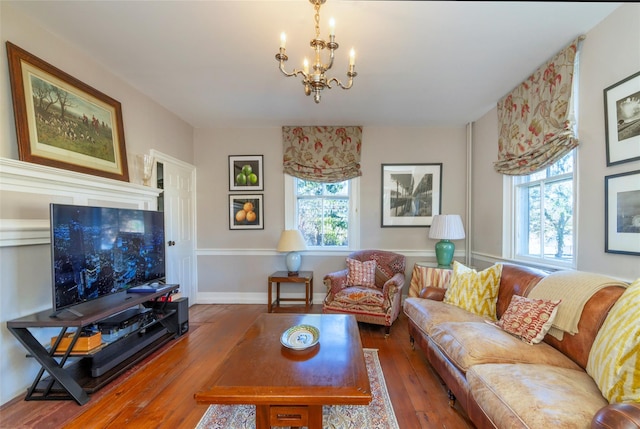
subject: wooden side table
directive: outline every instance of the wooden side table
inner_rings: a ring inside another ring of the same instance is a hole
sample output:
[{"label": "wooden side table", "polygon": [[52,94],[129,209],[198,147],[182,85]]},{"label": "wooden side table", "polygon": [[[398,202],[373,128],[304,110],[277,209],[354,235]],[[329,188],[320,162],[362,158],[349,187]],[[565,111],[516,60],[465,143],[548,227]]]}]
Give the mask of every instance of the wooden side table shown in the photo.
[{"label": "wooden side table", "polygon": [[[268,283],[268,313],[271,313],[274,309],[274,307],[280,307],[280,302],[304,302],[305,306],[305,311],[309,312],[311,308],[313,296],[313,271],[301,271],[296,275],[289,276],[287,271],[277,271],[269,276]],[[280,298],[280,283],[305,283],[305,298]],[[272,285],[275,281],[276,285],[276,298],[274,302],[272,299]]]}]

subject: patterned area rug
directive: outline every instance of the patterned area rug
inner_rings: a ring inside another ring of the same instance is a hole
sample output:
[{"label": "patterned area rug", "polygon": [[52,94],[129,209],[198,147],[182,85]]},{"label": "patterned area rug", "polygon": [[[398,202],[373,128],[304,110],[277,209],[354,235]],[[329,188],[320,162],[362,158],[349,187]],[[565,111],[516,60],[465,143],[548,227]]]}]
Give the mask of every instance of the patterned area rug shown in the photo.
[{"label": "patterned area rug", "polygon": [[[365,406],[343,405],[323,406],[323,428],[328,429],[399,429],[392,405],[389,396],[384,377],[376,349],[363,349],[372,392],[372,400],[370,404]],[[198,424],[196,429],[255,429],[255,405],[211,405]]]}]

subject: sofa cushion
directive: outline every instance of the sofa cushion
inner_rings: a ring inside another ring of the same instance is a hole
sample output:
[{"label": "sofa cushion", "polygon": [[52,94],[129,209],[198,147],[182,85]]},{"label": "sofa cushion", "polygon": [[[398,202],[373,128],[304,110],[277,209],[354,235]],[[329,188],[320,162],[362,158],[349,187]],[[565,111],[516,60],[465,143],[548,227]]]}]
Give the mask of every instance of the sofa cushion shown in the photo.
[{"label": "sofa cushion", "polygon": [[495,325],[509,333],[514,335],[529,344],[535,344],[541,342],[550,328],[555,317],[560,300],[552,300],[532,299],[515,295],[513,295],[510,303],[505,312]]},{"label": "sofa cushion", "polygon": [[474,365],[489,363],[535,363],[552,365],[577,370],[581,368],[566,356],[551,346],[545,343],[529,345],[493,325],[486,322],[446,322],[433,327],[431,335],[431,339],[438,347],[457,368],[464,372]]},{"label": "sofa cushion", "polygon": [[350,309],[358,309],[368,311],[382,311],[382,305],[384,301],[383,293],[381,289],[362,286],[351,286],[345,288],[336,294],[331,304],[331,307]]},{"label": "sofa cushion", "polygon": [[590,352],[586,370],[596,382],[605,398],[613,403],[627,401],[640,402],[640,324],[637,319],[640,312],[640,278],[630,285],[614,305],[597,334]]},{"label": "sofa cushion", "polygon": [[482,271],[478,272],[459,263],[454,261],[450,286],[445,294],[444,302],[457,306],[480,316],[486,316],[496,321],[496,304],[502,268],[502,264],[496,264]]},{"label": "sofa cushion", "polygon": [[465,322],[469,321],[476,322],[482,322],[487,319],[469,312],[456,306],[439,301],[429,300],[431,299],[413,298],[405,298],[403,310],[407,317],[412,320],[414,324],[426,334],[431,335],[434,326],[444,322],[454,321],[459,322]]},{"label": "sofa cushion", "polygon": [[354,259],[346,258],[347,270],[347,275],[346,286],[356,286],[375,287],[375,282],[376,262],[373,260],[362,262]]},{"label": "sofa cushion", "polygon": [[608,404],[601,395],[594,381],[583,371],[538,364],[486,364],[472,367],[467,373],[467,381],[474,400],[496,427],[505,428],[588,428],[593,417],[600,408]]}]

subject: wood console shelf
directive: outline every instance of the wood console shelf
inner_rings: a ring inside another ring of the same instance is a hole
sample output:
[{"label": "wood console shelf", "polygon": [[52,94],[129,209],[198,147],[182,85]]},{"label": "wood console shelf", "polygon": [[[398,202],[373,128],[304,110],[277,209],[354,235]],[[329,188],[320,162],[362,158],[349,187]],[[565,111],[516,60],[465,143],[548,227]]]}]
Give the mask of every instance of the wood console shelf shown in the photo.
[{"label": "wood console shelf", "polygon": [[[161,297],[167,297],[180,285],[165,285],[162,289],[149,293],[119,293],[73,307],[73,312],[64,310],[52,317],[52,310],[43,311],[8,321],[7,326],[12,333],[29,352],[28,356],[35,358],[42,367],[27,392],[25,400],[74,399],[78,404],[82,405],[89,401],[88,393],[92,393],[105,385],[129,368],[178,335],[175,328],[175,310],[166,309],[163,304],[152,305],[156,314],[155,320],[122,338],[109,343],[94,353],[90,352],[80,356],[72,351],[84,327],[95,324],[108,317],[134,307],[142,305],[148,306]],[[76,328],[70,343],[63,353],[55,352],[58,347],[57,341],[51,348],[46,348],[35,338],[30,328],[61,328],[58,338],[62,338],[69,328]],[[98,376],[92,376],[91,364],[93,359],[101,359],[105,365]],[[65,366],[69,359],[77,360]],[[50,376],[44,377],[46,371]]]}]

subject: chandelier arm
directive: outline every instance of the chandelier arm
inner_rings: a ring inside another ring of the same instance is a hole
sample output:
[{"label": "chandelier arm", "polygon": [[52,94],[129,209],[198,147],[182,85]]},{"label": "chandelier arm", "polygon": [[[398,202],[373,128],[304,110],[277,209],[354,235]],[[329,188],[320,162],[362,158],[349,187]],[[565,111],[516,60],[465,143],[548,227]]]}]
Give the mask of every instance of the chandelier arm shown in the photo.
[{"label": "chandelier arm", "polygon": [[351,88],[353,84],[353,78],[358,74],[354,72],[349,72],[348,74],[347,72],[348,78],[348,83],[345,85],[336,78],[334,77],[328,80],[326,85],[329,89],[333,87],[331,87],[331,83],[334,82],[340,87],[343,89],[347,90]]},{"label": "chandelier arm", "polygon": [[280,67],[279,68],[280,70],[285,76],[290,77],[294,77],[298,75],[302,75],[305,79],[307,79],[307,75],[305,74],[303,70],[295,69],[291,72],[287,72],[284,68],[284,63],[280,63]]}]

